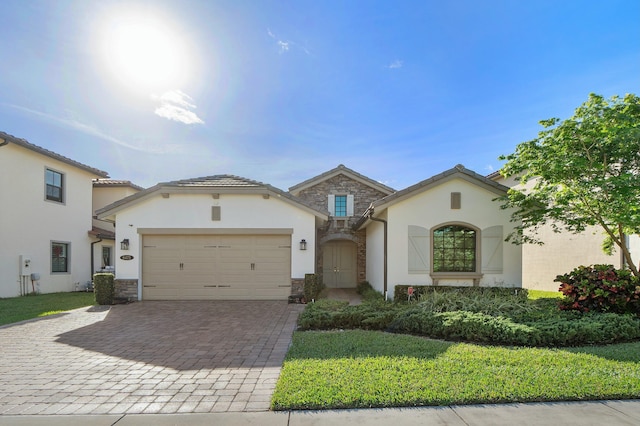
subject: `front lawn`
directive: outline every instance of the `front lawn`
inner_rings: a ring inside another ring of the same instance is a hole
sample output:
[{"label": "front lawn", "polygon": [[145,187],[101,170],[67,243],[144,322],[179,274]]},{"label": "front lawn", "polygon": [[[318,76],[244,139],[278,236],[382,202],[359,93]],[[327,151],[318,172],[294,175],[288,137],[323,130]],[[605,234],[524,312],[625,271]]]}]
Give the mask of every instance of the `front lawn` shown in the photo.
[{"label": "front lawn", "polygon": [[272,399],[272,408],[276,410],[437,405],[539,401],[589,400],[637,398],[640,393],[640,342],[603,346],[575,347],[562,349],[489,346],[433,340],[422,337],[386,333],[378,331],[350,330],[346,331],[318,331],[296,332]]},{"label": "front lawn", "polygon": [[0,298],[0,325],[8,324],[24,320],[36,318],[54,314],[78,308],[95,304],[94,292],[76,292],[74,293],[56,293],[33,295],[11,298]]},{"label": "front lawn", "polygon": [[348,306],[345,302],[321,300],[307,306],[298,321],[299,329],[295,334],[272,399],[272,408],[276,410],[382,407],[548,401],[587,400],[639,398],[640,391],[640,318],[627,314],[568,311],[558,309],[559,293],[483,288],[451,289],[424,289],[415,302],[386,302],[374,294],[358,306]]}]

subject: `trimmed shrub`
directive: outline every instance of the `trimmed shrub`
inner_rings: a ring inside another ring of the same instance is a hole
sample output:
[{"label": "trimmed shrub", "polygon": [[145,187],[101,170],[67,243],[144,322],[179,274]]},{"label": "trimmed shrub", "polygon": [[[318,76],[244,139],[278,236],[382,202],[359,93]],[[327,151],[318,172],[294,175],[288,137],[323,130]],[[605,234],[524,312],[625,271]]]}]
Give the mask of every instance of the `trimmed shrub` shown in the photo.
[{"label": "trimmed shrub", "polygon": [[456,295],[469,296],[487,296],[517,298],[523,300],[528,299],[528,293],[527,289],[519,288],[497,287],[468,287],[446,286],[436,286],[426,285],[422,286],[396,285],[394,295],[394,302],[408,302],[408,288],[413,286],[414,292],[413,300],[422,300],[424,296],[433,293],[452,293]]},{"label": "trimmed shrub", "polygon": [[322,299],[308,305],[300,315],[298,321],[298,327],[302,330],[311,330],[352,329],[357,328],[375,330],[385,330],[397,315],[401,307],[392,303],[387,303],[382,300],[369,301],[358,305],[350,305],[345,301],[339,301]]},{"label": "trimmed shrub", "polygon": [[383,300],[384,296],[379,292],[374,289],[373,288],[368,281],[363,281],[357,284],[356,292],[362,296],[363,300]]},{"label": "trimmed shrub", "polygon": [[549,319],[532,322],[519,322],[511,318],[489,315],[475,312],[461,311],[435,313],[413,308],[398,316],[389,326],[388,331],[396,333],[405,333],[445,339],[518,346],[574,346],[588,344],[601,344],[628,341],[640,338],[640,320],[629,315],[607,314],[584,314],[576,318],[569,315],[565,318],[556,315]]},{"label": "trimmed shrub", "polygon": [[640,315],[640,280],[629,271],[616,269],[611,265],[594,265],[590,266],[579,266],[568,274],[558,275],[554,281],[560,283],[560,290],[565,297],[560,303],[560,309],[567,310],[576,310],[582,312],[599,312],[628,313]]},{"label": "trimmed shrub", "polygon": [[317,299],[319,295],[325,287],[323,282],[321,278],[314,274],[305,274],[304,285],[303,292],[304,290],[304,296],[307,302]]},{"label": "trimmed shrub", "polygon": [[115,290],[114,279],[114,275],[110,273],[97,273],[93,275],[94,283],[94,290],[96,303],[100,305],[112,305],[114,300]]}]

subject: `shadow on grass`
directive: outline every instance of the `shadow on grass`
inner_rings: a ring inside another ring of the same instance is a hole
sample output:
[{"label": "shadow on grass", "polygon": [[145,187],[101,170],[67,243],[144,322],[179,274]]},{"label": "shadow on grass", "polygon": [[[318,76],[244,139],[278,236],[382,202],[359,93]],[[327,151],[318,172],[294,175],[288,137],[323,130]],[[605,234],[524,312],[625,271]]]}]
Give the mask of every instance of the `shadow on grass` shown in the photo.
[{"label": "shadow on grass", "polygon": [[569,348],[563,348],[563,350],[573,353],[580,353],[592,355],[609,360],[623,362],[640,363],[640,342],[631,342],[627,343],[623,343],[599,346],[592,346]]},{"label": "shadow on grass", "polygon": [[294,332],[293,343],[287,355],[287,360],[300,359],[317,359],[322,360],[344,358],[379,357],[409,357],[421,359],[434,359],[456,343],[407,335],[386,333],[379,331],[349,330],[348,332],[334,331],[314,331]]}]

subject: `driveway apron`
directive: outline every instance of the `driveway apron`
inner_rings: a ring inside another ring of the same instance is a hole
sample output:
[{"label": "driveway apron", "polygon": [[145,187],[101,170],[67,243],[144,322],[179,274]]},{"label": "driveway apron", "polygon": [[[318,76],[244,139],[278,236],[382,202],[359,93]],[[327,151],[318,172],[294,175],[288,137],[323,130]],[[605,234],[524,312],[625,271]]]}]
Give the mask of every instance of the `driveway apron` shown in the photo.
[{"label": "driveway apron", "polygon": [[262,411],[269,409],[270,400],[302,305],[290,305],[282,301],[174,301],[170,302],[141,302],[110,307],[90,307],[31,321],[0,327],[0,415],[171,413],[192,413]]}]

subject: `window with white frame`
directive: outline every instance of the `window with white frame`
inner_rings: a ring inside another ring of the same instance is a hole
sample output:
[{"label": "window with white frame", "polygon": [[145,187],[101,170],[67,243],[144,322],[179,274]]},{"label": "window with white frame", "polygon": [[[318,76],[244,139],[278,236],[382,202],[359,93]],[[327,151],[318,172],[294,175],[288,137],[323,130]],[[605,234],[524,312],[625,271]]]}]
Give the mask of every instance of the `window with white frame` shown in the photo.
[{"label": "window with white frame", "polygon": [[64,201],[64,175],[61,173],[47,168],[45,171],[45,195],[47,200],[63,203]]}]

